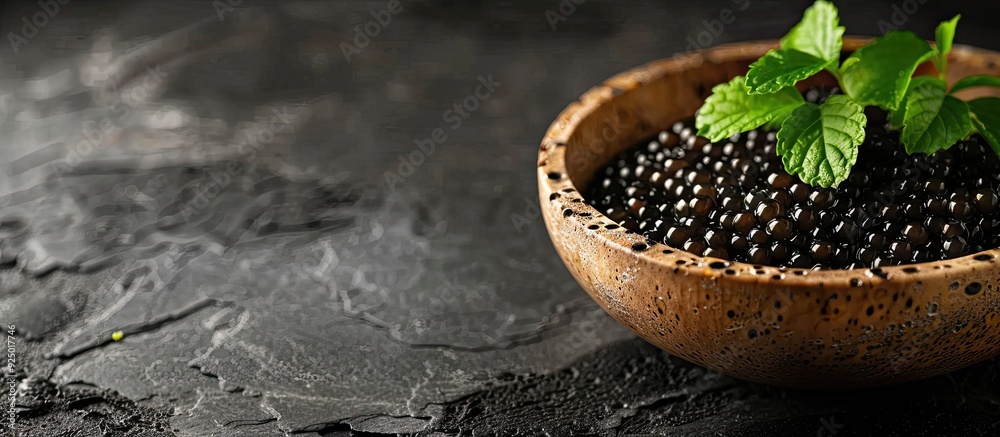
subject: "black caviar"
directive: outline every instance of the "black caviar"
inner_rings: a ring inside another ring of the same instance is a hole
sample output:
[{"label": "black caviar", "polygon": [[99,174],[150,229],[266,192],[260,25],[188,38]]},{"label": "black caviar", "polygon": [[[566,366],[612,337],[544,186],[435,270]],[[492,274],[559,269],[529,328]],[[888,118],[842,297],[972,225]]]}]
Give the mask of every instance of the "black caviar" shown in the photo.
[{"label": "black caviar", "polygon": [[[669,130],[622,153],[595,176],[587,194],[588,203],[630,231],[640,233],[650,240],[701,255],[756,264],[805,268],[867,268],[942,260],[964,256],[1000,245],[1000,158],[978,134],[934,155],[906,155],[897,131],[889,131],[885,111],[869,108],[866,139],[860,148],[858,160],[847,180],[835,188],[812,187],[785,172],[776,151],[776,133],[757,129],[714,144],[696,135],[692,119],[676,123]],[[809,101],[823,100],[822,93],[811,89],[806,95]]]}]

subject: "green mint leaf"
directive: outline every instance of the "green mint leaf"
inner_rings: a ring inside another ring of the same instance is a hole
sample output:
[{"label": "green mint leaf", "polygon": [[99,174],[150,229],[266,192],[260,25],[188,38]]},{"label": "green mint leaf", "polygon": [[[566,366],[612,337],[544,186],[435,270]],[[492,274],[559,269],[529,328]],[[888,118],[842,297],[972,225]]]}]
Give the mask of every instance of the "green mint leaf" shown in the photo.
[{"label": "green mint leaf", "polygon": [[735,134],[755,129],[767,123],[784,120],[797,107],[805,101],[796,89],[789,87],[772,94],[764,94],[752,95],[748,93],[744,77],[738,76],[727,83],[714,86],[712,95],[708,97],[696,116],[697,134],[713,141],[719,141]]},{"label": "green mint leaf", "polygon": [[771,50],[751,65],[746,77],[746,81],[750,94],[767,94],[772,93],[782,88],[793,85],[799,81],[813,75],[832,63],[803,52],[791,49],[782,49],[780,50]]},{"label": "green mint leaf", "polygon": [[899,106],[896,110],[891,111],[890,116],[890,123],[893,128],[897,130],[902,127],[905,120],[906,106],[907,99],[913,88],[927,81],[940,80],[932,76],[916,76],[918,77],[913,77],[908,86],[904,97]]},{"label": "green mint leaf", "polygon": [[839,26],[838,10],[831,2],[819,0],[805,11],[802,19],[781,41],[781,47],[785,49],[793,49],[826,61],[839,61],[842,44],[842,37],[846,28]]},{"label": "green mint leaf", "polygon": [[998,77],[987,75],[972,75],[959,80],[952,87],[949,93],[954,93],[968,88],[984,86],[1000,88],[1000,77]]},{"label": "green mint leaf", "polygon": [[896,110],[904,96],[912,75],[919,64],[931,58],[935,52],[927,42],[912,32],[898,31],[890,31],[886,35],[876,38],[869,44],[855,51],[840,70],[841,80],[845,93],[861,106],[878,106],[890,110]]},{"label": "green mint leaf", "polygon": [[979,132],[987,141],[996,153],[1000,154],[1000,98],[994,97],[987,97],[974,100],[968,102],[969,109],[972,114],[972,120],[976,128]]},{"label": "green mint leaf", "polygon": [[912,88],[907,99],[906,110],[901,137],[902,142],[908,154],[921,153],[929,154],[942,149],[948,149],[958,141],[970,134],[972,127],[968,104],[946,94],[946,82],[937,78],[920,83]]},{"label": "green mint leaf", "polygon": [[936,29],[936,48],[937,56],[935,59],[935,63],[941,78],[944,79],[947,71],[947,59],[948,55],[951,50],[958,21],[962,15],[958,15],[948,21],[942,22]]},{"label": "green mint leaf", "polygon": [[[764,124],[762,127],[764,130],[771,131],[775,131],[779,130],[785,119],[787,119],[787,115],[780,119],[776,119]],[[790,115],[790,111],[788,115]]]},{"label": "green mint leaf", "polygon": [[867,120],[862,107],[845,95],[832,95],[821,105],[806,103],[797,108],[783,124],[777,135],[777,152],[781,157],[787,171],[798,176],[805,183],[826,187],[835,186],[847,178],[857,159],[858,148],[865,138],[865,127]]}]

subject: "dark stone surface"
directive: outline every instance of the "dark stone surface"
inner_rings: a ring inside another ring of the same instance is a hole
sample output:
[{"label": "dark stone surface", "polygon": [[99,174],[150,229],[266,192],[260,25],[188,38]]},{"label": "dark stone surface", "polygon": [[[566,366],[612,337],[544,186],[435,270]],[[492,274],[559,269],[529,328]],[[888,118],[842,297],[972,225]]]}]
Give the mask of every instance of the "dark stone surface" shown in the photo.
[{"label": "dark stone surface", "polygon": [[[885,389],[842,393],[805,393],[753,385],[702,370],[647,345],[606,315],[580,289],[554,253],[538,213],[534,172],[538,141],[559,111],[584,91],[615,72],[686,49],[725,8],[745,8],[707,44],[779,37],[808,3],[767,1],[623,2],[589,0],[551,28],[545,13],[560,6],[554,2],[409,2],[348,65],[339,46],[386,1],[245,2],[220,18],[211,2],[76,2],[68,3],[16,51],[5,45],[0,70],[2,105],[0,161],[0,323],[17,325],[17,435],[52,435],[78,428],[85,434],[269,435],[296,432],[317,435],[424,433],[502,434],[851,435],[995,435],[1000,432],[1000,391],[995,360],[939,378]],[[962,11],[958,42],[999,49],[988,18],[956,9],[958,4],[930,1],[907,18],[906,26],[930,36],[936,22]],[[839,2],[850,34],[873,34],[894,18],[892,2]],[[490,76],[501,84],[460,122],[447,112]],[[21,18],[39,11],[35,2],[4,5],[3,30],[21,31]],[[113,131],[90,147],[82,141],[106,117]],[[415,142],[434,137],[448,137],[420,157]],[[154,56],[157,47],[180,47],[175,56]],[[163,69],[162,81],[151,80],[145,64]],[[412,171],[400,163],[414,154]]]},{"label": "dark stone surface", "polygon": [[[155,409],[140,405],[111,390],[97,388],[83,384],[64,384],[57,386],[45,380],[20,376],[19,398],[17,416],[30,425],[17,430],[19,435],[91,435],[124,436],[128,435],[165,436],[173,435],[170,429],[170,410],[165,408]],[[8,428],[3,435],[13,435]]]}]

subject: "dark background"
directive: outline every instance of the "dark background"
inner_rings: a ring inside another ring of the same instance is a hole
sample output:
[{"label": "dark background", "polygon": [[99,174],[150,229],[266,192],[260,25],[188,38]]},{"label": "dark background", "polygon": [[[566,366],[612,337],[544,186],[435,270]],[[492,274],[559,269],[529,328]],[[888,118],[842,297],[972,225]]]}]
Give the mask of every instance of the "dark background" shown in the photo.
[{"label": "dark background", "polygon": [[[3,97],[0,152],[0,323],[17,325],[16,427],[3,435],[243,435],[521,434],[528,435],[1000,435],[1000,362],[994,360],[941,377],[883,389],[827,393],[784,390],[737,381],[681,361],[643,342],[600,310],[572,279],[552,249],[536,208],[535,162],[538,143],[552,119],[581,93],[615,73],[692,47],[780,37],[798,20],[808,1],[501,1],[402,1],[402,10],[348,63],[342,49],[387,1],[243,1],[230,11],[224,1],[112,2],[69,0],[22,44],[0,46],[0,93]],[[962,12],[956,42],[999,50],[994,14],[968,1],[836,1],[849,35],[875,35],[895,24],[932,39],[936,23]],[[22,20],[42,10],[37,2],[5,2],[0,30],[24,36]],[[448,109],[473,95],[481,77],[500,83],[459,126]],[[158,44],[176,44],[176,56],[121,63],[128,55]],[[107,117],[116,131],[81,149],[91,124]],[[431,138],[438,127],[448,137],[423,155],[415,142]],[[146,86],[147,67],[162,67],[168,80]],[[247,153],[246,131],[269,138]],[[726,8],[736,17],[729,25],[715,22]],[[108,71],[120,73],[121,80],[90,80]],[[292,115],[274,125],[274,110]],[[117,329],[126,334],[120,343],[109,340]],[[124,94],[130,116],[118,112]],[[144,98],[128,99],[136,85]]]}]

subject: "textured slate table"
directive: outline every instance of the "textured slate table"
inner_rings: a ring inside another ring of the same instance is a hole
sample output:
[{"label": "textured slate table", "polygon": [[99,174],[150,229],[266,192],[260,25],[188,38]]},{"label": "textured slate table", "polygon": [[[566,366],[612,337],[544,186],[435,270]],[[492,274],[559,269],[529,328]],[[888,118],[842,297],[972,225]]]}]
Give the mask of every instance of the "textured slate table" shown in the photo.
[{"label": "textured slate table", "polygon": [[[759,386],[707,372],[649,346],[604,314],[575,283],[554,253],[536,209],[534,167],[538,141],[555,115],[585,89],[626,68],[696,46],[781,36],[808,2],[721,0],[694,2],[400,2],[239,2],[77,2],[61,5],[31,37],[22,20],[42,10],[34,3],[5,7],[2,29],[26,38],[3,51],[0,210],[0,323],[17,325],[17,435],[203,435],[496,434],[749,435],[1000,435],[1000,362],[994,360],[946,376],[885,389],[838,393],[799,392]],[[958,42],[999,49],[989,21],[948,2],[851,2],[839,2],[850,34],[875,34],[895,21],[930,36],[936,22],[964,11]],[[138,45],[178,48],[179,57],[122,62],[121,53]],[[139,65],[136,81],[109,86],[106,73],[121,65]],[[355,40],[358,24],[376,36]],[[119,343],[109,339],[119,329],[126,335]]]}]

